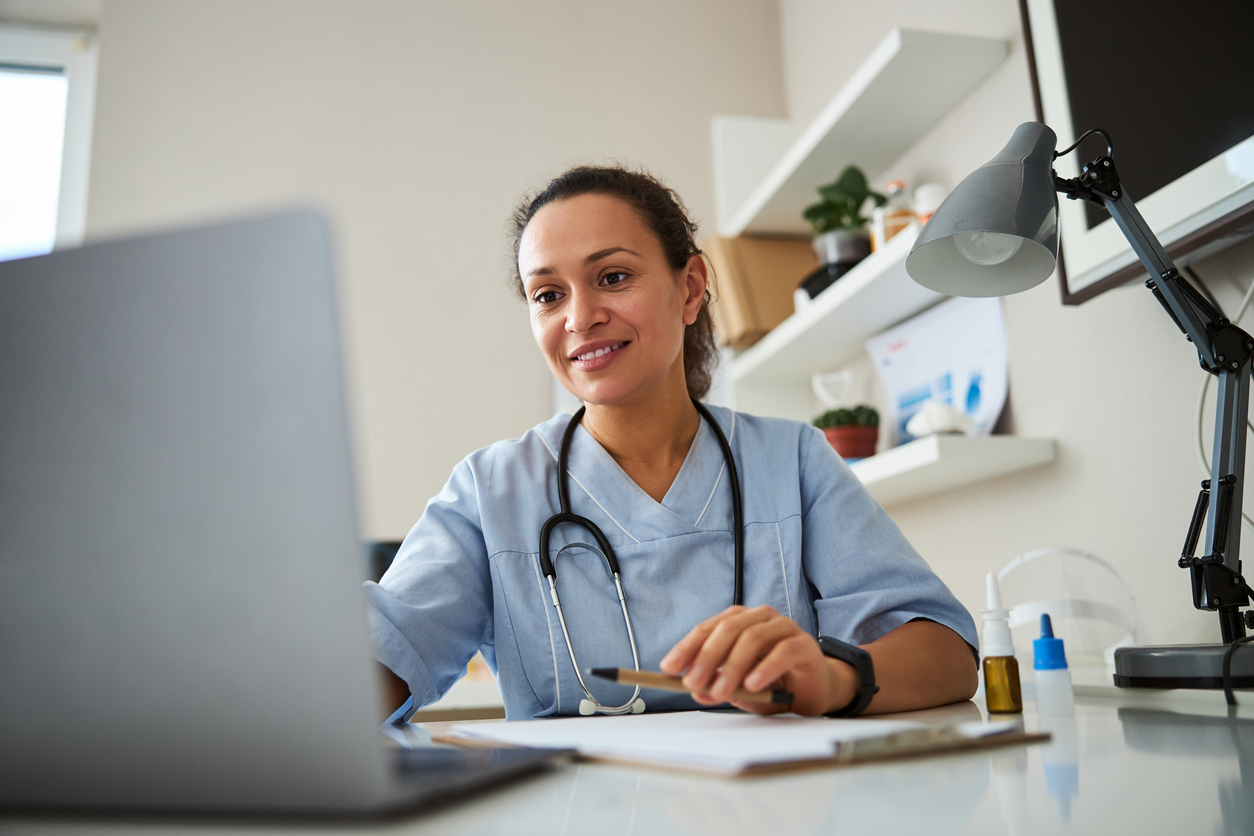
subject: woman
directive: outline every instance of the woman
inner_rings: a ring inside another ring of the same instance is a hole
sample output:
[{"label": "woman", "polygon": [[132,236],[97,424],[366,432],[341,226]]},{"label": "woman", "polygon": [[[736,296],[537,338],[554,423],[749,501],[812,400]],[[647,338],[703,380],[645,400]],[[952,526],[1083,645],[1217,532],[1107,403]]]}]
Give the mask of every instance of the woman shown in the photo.
[{"label": "woman", "polygon": [[[579,166],[521,205],[514,215],[515,284],[529,307],[533,336],[558,381],[587,405],[580,422],[560,414],[515,440],[498,442],[465,458],[416,524],[381,583],[367,585],[377,659],[402,679],[419,706],[440,698],[480,648],[497,673],[509,719],[588,711],[587,688],[601,706],[633,706],[632,688],[576,675],[572,654],[582,667],[634,667],[633,645],[601,545],[587,529],[565,522],[553,526],[549,551],[570,649],[537,546],[542,525],[559,510],[559,461],[564,433],[570,428],[568,470],[570,510],[597,525],[618,561],[641,668],[678,674],[699,696],[653,691],[642,694],[650,711],[724,704],[739,685],[758,692],[774,684],[793,693],[791,705],[733,702],[744,710],[815,714],[901,711],[968,699],[976,690],[975,629],[971,619],[816,430],[800,423],[707,408],[713,427],[695,403],[706,394],[717,355],[710,321],[707,269],[679,197],[646,173]],[[716,427],[731,450],[743,496],[743,606],[732,606],[735,582],[732,481]]]}]

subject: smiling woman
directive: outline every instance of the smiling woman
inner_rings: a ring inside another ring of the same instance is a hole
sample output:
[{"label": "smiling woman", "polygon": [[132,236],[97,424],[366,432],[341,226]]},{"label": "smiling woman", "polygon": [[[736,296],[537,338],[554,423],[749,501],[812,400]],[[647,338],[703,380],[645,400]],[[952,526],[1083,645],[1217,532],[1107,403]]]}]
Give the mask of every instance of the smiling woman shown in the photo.
[{"label": "smiling woman", "polygon": [[[695,243],[696,227],[689,219],[679,196],[646,173],[614,168],[580,166],[570,170],[551,182],[544,190],[518,207],[513,216],[515,279],[519,295],[531,302],[535,302],[535,278],[552,274],[553,266],[540,265],[522,266],[524,237],[534,217],[548,206],[569,217],[585,210],[588,227],[584,232],[602,236],[608,247],[586,254],[587,266],[617,253],[648,263],[654,278],[667,271],[678,288],[680,275],[691,268],[701,273],[703,286],[695,318],[683,324],[683,371],[688,394],[699,400],[707,394],[718,355],[709,308],[710,300],[703,256]],[[625,269],[612,278],[613,265],[597,265],[607,285],[632,279],[633,271]],[[624,235],[633,235],[640,250],[632,250],[624,243],[611,243]],[[534,247],[525,255],[534,259],[535,230],[528,242]],[[589,226],[599,221],[603,227],[595,230]],[[563,201],[575,201],[575,206],[562,206]],[[634,223],[624,216],[634,212]],[[662,271],[661,258],[669,270]]]},{"label": "smiling woman", "polygon": [[976,689],[973,621],[814,428],[794,422],[759,418],[701,404],[717,357],[709,313],[708,269],[679,196],[648,174],[618,168],[576,167],[519,206],[513,218],[516,287],[527,303],[534,339],[558,381],[585,404],[573,417],[560,414],[518,438],[468,455],[424,513],[379,584],[367,584],[377,659],[402,679],[418,707],[440,698],[479,649],[497,674],[509,718],[646,708],[628,687],[604,682],[594,695],[577,665],[639,667],[681,674],[694,696],[649,691],[647,708],[669,710],[724,703],[740,685],[757,692],[775,685],[792,693],[791,705],[733,702],[743,710],[849,714],[907,710],[967,699]]}]

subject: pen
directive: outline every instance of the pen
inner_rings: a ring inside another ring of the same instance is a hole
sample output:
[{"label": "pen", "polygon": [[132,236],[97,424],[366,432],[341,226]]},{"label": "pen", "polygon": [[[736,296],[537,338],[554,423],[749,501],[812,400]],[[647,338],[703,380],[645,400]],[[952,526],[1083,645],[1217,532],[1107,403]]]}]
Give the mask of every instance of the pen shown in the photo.
[{"label": "pen", "polygon": [[[629,685],[638,685],[645,688],[685,693],[706,693],[693,691],[682,684],[681,677],[654,672],[614,668],[592,668],[589,673],[597,677]],[[740,686],[729,698],[729,701],[745,701],[778,704],[791,704],[794,698],[791,692],[782,690],[751,692]]]}]

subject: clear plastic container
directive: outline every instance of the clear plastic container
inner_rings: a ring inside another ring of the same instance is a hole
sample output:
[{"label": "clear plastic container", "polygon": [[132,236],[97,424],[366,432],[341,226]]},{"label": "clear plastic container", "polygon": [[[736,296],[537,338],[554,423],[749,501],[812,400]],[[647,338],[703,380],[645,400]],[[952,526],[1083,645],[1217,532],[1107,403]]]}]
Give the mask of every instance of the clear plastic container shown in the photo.
[{"label": "clear plastic container", "polygon": [[1113,654],[1116,647],[1139,643],[1137,608],[1129,587],[1113,567],[1096,555],[1069,547],[1048,547],[1027,552],[1016,557],[997,573],[1005,607],[1011,610],[1010,624],[1015,655],[1026,660],[1022,674],[1025,682],[1034,680],[1033,641],[1040,637],[1039,620],[1042,613],[1050,614],[1054,636],[1065,641],[1067,665],[1075,679],[1101,679],[1107,682],[1114,671]]}]

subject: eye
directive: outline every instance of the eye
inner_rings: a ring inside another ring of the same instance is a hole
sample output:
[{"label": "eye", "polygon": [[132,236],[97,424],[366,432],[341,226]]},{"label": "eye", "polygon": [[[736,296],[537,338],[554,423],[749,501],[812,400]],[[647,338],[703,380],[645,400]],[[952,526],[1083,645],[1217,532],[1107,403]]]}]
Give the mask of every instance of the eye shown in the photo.
[{"label": "eye", "polygon": [[628,273],[621,271],[613,271],[603,275],[601,280],[603,285],[610,286],[619,284],[623,282],[629,277]]},{"label": "eye", "polygon": [[558,291],[548,290],[543,290],[533,295],[533,302],[543,305],[548,305],[558,300],[559,296]]}]

